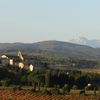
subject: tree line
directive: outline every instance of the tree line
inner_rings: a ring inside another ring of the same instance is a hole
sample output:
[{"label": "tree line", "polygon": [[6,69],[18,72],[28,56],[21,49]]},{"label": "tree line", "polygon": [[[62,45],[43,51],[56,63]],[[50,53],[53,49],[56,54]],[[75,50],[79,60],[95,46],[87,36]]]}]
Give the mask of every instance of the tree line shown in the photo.
[{"label": "tree line", "polygon": [[68,71],[54,70],[49,70],[51,69],[45,70],[33,70],[32,72],[24,70],[25,69],[21,69],[15,66],[8,66],[2,67],[1,65],[0,70],[0,85],[3,86],[17,85],[26,86],[32,86],[34,87],[34,91],[35,90],[37,86],[40,91],[40,87],[57,87],[62,88],[66,85],[67,85],[71,88],[70,89],[74,88],[79,89],[84,89],[89,83],[94,85],[98,87],[100,87],[100,74],[92,73],[87,73],[80,71],[66,70]]}]

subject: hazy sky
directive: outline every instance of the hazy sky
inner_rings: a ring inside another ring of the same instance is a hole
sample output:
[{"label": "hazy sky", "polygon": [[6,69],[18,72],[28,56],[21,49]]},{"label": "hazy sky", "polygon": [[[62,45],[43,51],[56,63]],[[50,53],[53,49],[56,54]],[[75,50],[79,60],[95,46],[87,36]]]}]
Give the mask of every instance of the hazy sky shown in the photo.
[{"label": "hazy sky", "polygon": [[100,39],[100,0],[0,0],[0,42],[33,42],[45,40],[60,40],[67,41],[71,39],[76,38],[80,36],[86,37],[89,39]]}]

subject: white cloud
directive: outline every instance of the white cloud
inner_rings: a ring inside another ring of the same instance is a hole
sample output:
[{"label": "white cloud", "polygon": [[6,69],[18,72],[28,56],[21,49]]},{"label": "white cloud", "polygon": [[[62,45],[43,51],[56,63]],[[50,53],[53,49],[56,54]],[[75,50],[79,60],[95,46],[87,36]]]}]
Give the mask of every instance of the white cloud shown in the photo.
[{"label": "white cloud", "polygon": [[78,44],[87,45],[92,47],[96,47],[94,48],[99,47],[100,47],[100,40],[98,40],[94,39],[90,40],[84,37],[79,37],[78,39],[74,39],[70,40],[70,42]]}]

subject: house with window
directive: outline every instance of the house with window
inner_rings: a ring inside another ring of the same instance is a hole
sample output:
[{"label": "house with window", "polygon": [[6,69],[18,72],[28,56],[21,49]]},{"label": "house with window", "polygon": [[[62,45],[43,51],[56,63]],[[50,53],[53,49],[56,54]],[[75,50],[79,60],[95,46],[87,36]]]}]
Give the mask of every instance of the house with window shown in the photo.
[{"label": "house with window", "polygon": [[33,71],[34,69],[35,67],[35,69],[38,68],[39,68],[40,64],[40,62],[36,60],[29,56],[23,56],[21,51],[19,51],[17,55],[2,55],[1,58],[1,64],[5,66],[7,65],[16,66],[22,69],[23,67],[26,71],[27,70]]}]

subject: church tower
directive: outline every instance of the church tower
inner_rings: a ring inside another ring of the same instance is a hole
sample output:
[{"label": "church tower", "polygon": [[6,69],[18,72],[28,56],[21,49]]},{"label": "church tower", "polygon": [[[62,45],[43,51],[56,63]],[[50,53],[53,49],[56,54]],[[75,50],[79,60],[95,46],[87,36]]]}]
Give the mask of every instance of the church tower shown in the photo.
[{"label": "church tower", "polygon": [[23,57],[21,51],[18,51],[17,57],[18,55],[23,62],[24,58]]}]

